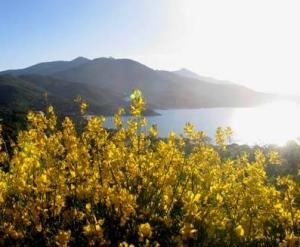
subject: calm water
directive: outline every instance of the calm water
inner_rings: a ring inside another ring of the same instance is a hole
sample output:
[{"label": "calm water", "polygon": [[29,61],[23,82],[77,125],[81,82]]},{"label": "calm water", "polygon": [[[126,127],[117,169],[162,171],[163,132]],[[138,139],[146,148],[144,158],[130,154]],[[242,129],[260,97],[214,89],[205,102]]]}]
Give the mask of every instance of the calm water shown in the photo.
[{"label": "calm water", "polygon": [[[272,103],[252,108],[219,108],[197,109],[163,110],[156,110],[162,115],[160,116],[148,117],[148,123],[151,124],[157,123],[160,136],[166,137],[170,131],[174,131],[179,134],[183,133],[183,129],[186,122],[190,122],[194,124],[198,130],[204,130],[209,137],[213,137],[217,127],[225,127],[230,126],[234,132],[233,141],[242,144],[257,144],[262,145],[271,143],[281,145],[285,144],[289,140],[295,140],[300,137],[300,105],[292,102],[274,102]],[[112,119],[107,117],[106,127],[112,127]]]}]

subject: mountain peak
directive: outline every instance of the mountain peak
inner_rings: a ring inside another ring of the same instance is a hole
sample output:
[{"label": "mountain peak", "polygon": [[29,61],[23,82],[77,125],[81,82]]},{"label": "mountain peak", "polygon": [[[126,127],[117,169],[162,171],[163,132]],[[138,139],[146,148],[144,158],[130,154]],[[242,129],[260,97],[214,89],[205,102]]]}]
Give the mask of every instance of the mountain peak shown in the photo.
[{"label": "mountain peak", "polygon": [[186,77],[194,79],[200,79],[200,76],[194,72],[185,68],[181,68],[180,70],[174,71],[175,74]]},{"label": "mountain peak", "polygon": [[177,71],[186,72],[193,72],[191,70],[184,68],[182,68]]},{"label": "mountain peak", "polygon": [[78,56],[80,57],[76,57],[76,58],[71,61],[73,62],[86,62],[91,60],[82,56]]}]

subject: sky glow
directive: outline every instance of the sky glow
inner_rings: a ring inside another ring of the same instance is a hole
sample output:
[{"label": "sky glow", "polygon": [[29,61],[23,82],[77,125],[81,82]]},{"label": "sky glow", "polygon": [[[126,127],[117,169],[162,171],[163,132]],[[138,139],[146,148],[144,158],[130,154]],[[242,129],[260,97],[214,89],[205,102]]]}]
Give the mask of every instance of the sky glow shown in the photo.
[{"label": "sky glow", "polygon": [[296,94],[300,94],[300,75],[299,71],[300,59],[300,2],[296,0],[204,0],[146,0],[110,1],[92,0],[88,1],[72,0],[46,0],[42,1],[30,0],[26,1],[8,0],[0,0],[0,70],[24,67],[43,61],[60,60],[69,60],[81,55],[91,58],[104,56],[123,57],[135,59],[155,69],[175,70],[184,67],[192,70],[201,75],[213,77],[224,80],[229,80],[262,91]]}]

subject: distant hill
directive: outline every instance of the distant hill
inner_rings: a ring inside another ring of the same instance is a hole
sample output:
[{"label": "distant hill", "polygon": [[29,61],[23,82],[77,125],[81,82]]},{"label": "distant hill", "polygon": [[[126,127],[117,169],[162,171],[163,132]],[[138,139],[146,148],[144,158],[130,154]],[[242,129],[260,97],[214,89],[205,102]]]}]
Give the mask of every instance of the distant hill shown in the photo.
[{"label": "distant hill", "polygon": [[220,80],[209,77],[201,76],[194,72],[184,68],[181,69],[176,71],[174,71],[172,72],[178,75],[186,77],[203,81],[210,83],[217,84],[235,84],[229,81],[221,80]]},{"label": "distant hill", "polygon": [[197,74],[196,73],[184,68],[181,69],[176,71],[173,71],[174,74],[175,72],[175,74],[189,78],[195,79],[199,79],[202,77]]},{"label": "distant hill", "polygon": [[[1,72],[2,81],[6,81],[0,90],[6,90],[9,94],[0,93],[0,100],[7,102],[12,101],[22,103],[22,99],[29,104],[38,104],[42,100],[38,95],[46,91],[53,97],[53,101],[58,105],[67,104],[75,95],[80,95],[90,103],[92,111],[99,113],[112,114],[118,105],[128,107],[128,103],[126,100],[133,89],[138,88],[142,91],[146,98],[149,108],[153,109],[180,108],[223,107],[243,107],[254,106],[272,100],[278,96],[258,92],[243,86],[231,83],[227,83],[209,78],[200,76],[195,73],[185,69],[175,72],[155,70],[133,60],[127,59],[99,58],[91,60],[83,57],[79,57],[71,61],[60,61],[41,63],[24,69],[16,70],[9,70]],[[9,100],[7,95],[13,95]]]},{"label": "distant hill", "polygon": [[197,79],[181,76],[169,71],[162,71],[154,70],[142,64],[132,60],[126,59],[98,58],[90,61],[81,66],[56,73],[52,75],[66,80],[82,82],[102,88],[108,88],[119,94],[128,94],[133,88],[137,88],[141,89],[146,97],[147,101],[158,108],[193,108],[208,107],[253,106],[264,102],[270,100],[271,96],[263,93],[256,92],[246,87],[234,84],[219,84]]},{"label": "distant hill", "polygon": [[0,107],[12,108],[17,110],[29,107],[35,107],[38,102],[41,101],[42,93],[36,88],[26,81],[19,78],[16,78],[8,75],[6,76],[0,76]]},{"label": "distant hill", "polygon": [[[99,89],[86,84],[71,82],[47,76],[35,75],[24,75],[17,77],[9,75],[0,75],[0,109],[8,109],[19,112],[26,112],[31,109],[31,110],[44,111],[48,104],[52,104],[60,114],[72,114],[77,111],[78,113],[78,107],[74,102],[75,97],[80,95],[83,99],[87,101],[89,105],[89,113],[96,114],[111,115],[115,113],[118,108],[122,106],[129,112],[129,102],[122,99],[122,97],[108,90]],[[148,109],[147,114],[154,114],[154,112]],[[47,101],[45,97],[45,92],[47,92]]]},{"label": "distant hill", "polygon": [[0,76],[2,74],[8,74],[16,76],[23,75],[33,74],[42,75],[50,75],[57,72],[73,68],[77,68],[76,67],[84,64],[90,61],[89,59],[82,57],[78,57],[71,61],[57,61],[40,63],[29,67],[28,68],[12,70],[8,70],[0,72]]}]

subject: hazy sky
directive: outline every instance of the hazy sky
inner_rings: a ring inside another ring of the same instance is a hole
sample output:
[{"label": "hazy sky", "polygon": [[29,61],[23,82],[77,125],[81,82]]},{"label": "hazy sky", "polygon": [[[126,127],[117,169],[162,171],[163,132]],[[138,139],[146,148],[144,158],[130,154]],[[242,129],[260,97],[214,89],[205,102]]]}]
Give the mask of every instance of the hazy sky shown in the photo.
[{"label": "hazy sky", "polygon": [[158,69],[174,70],[183,67],[190,69],[201,75],[210,76],[243,84],[255,89],[264,91],[300,94],[300,0],[294,0],[152,0],[0,0],[0,70],[24,67],[43,61],[56,60],[69,60],[81,55],[91,58],[104,56],[123,57],[135,59],[151,67]]}]

